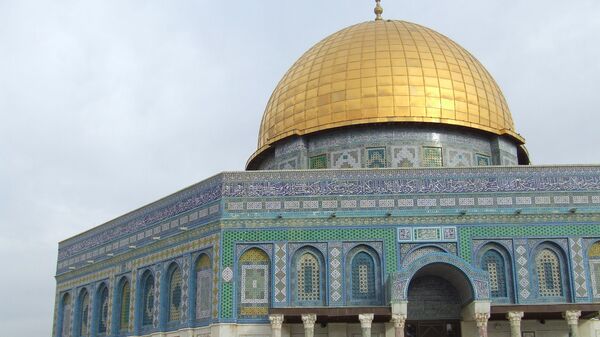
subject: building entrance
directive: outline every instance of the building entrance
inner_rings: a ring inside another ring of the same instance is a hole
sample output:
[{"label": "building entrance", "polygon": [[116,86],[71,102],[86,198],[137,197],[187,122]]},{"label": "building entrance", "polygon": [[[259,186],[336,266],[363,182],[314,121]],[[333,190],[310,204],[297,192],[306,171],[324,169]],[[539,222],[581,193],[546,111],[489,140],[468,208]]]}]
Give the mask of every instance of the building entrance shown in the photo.
[{"label": "building entrance", "polygon": [[460,337],[460,321],[456,320],[452,320],[450,321],[415,321],[407,322],[405,326],[405,337]]},{"label": "building entrance", "polygon": [[405,337],[461,337],[460,324],[462,308],[473,299],[471,286],[467,278],[459,271],[453,267],[445,264],[435,263],[424,267],[415,274],[408,287],[407,322],[405,326]]}]

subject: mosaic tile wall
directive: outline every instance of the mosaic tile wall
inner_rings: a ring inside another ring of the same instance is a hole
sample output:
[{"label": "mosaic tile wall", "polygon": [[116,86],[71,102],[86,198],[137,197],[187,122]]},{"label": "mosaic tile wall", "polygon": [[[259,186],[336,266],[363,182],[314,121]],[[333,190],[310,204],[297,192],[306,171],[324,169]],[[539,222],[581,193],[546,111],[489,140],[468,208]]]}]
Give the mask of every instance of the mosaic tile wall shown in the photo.
[{"label": "mosaic tile wall", "polygon": [[[536,276],[529,266],[533,263],[531,256],[538,244],[551,241],[561,248],[569,262],[566,276],[572,283],[573,302],[587,302],[599,295],[600,260],[589,256],[589,247],[600,238],[600,167],[502,167],[441,169],[386,169],[382,170],[255,172],[225,173],[210,179],[218,182],[218,198],[199,206],[194,200],[209,200],[205,193],[214,195],[215,187],[189,188],[195,192],[182,196],[174,195],[161,202],[169,209],[179,202],[189,206],[177,206],[181,211],[159,221],[152,217],[135,235],[136,241],[131,244],[132,232],[125,231],[121,236],[103,238],[104,226],[61,244],[66,256],[59,260],[55,322],[55,337],[61,310],[59,302],[65,292],[75,294],[83,285],[95,290],[101,282],[109,282],[111,294],[121,276],[131,277],[131,291],[129,332],[135,331],[136,281],[147,266],[154,268],[159,283],[169,263],[176,260],[183,267],[182,278],[186,280],[197,275],[192,270],[195,253],[209,249],[212,261],[212,294],[211,319],[200,323],[236,321],[238,317],[236,285],[240,275],[236,261],[241,244],[264,247],[270,259],[269,297],[273,306],[286,306],[291,302],[290,258],[304,243],[311,243],[322,252],[327,266],[327,305],[345,305],[347,290],[344,259],[352,244],[366,243],[382,253],[383,283],[395,274],[409,267],[405,260],[417,261],[434,256],[455,256],[470,264],[476,263],[476,252],[491,240],[506,248],[515,267],[514,283],[516,287],[515,300],[519,303],[539,303],[540,299]],[[189,283],[182,282],[182,309],[179,327],[199,325],[191,316]],[[107,252],[105,248],[126,239],[127,249]],[[141,208],[139,219],[129,217],[129,221],[144,223],[144,217],[153,212]],[[132,222],[114,221],[105,225],[113,231]],[[489,290],[485,279],[473,283],[482,294]],[[166,313],[153,312],[153,329],[160,329],[160,317]],[[375,161],[383,158],[380,152],[373,157]],[[112,315],[108,315],[108,325],[113,326]],[[440,249],[427,251],[426,246]],[[159,301],[160,294],[156,292],[155,301]],[[99,255],[87,255],[97,250]],[[162,214],[160,208],[152,210]]]},{"label": "mosaic tile wall", "polygon": [[[328,249],[325,244],[324,248],[329,256],[336,255],[333,249],[338,249],[341,256],[340,241],[366,241],[375,240],[383,242],[382,249],[383,254],[386,258],[384,264],[385,271],[395,271],[397,267],[397,258],[395,246],[395,228],[365,228],[361,229],[322,229],[318,231],[298,229],[280,230],[272,230],[266,229],[258,231],[238,230],[223,230],[223,257],[222,262],[224,268],[234,268],[234,250],[237,243],[249,244],[253,242],[260,244],[266,242],[298,242],[298,248],[312,242],[314,246],[318,247],[320,243],[334,241],[333,245]],[[221,319],[230,320],[235,318],[234,312],[235,308],[233,279],[224,277],[221,286]],[[329,271],[330,275],[335,269]],[[334,281],[340,278],[334,277]]]},{"label": "mosaic tile wall", "polygon": [[[327,166],[318,165],[319,168],[353,168],[410,167],[444,166],[448,167],[475,166],[488,160],[487,165],[517,165],[517,147],[510,141],[494,135],[483,135],[459,129],[455,130],[445,127],[423,126],[382,125],[378,127],[354,127],[328,131],[327,133],[293,137],[275,145],[275,151],[260,162],[259,169],[264,170],[299,169],[316,168],[312,159],[325,154],[326,158],[319,162]],[[439,164],[433,165],[428,162],[427,148],[443,149],[443,153],[438,153]],[[478,155],[483,161],[476,160]],[[307,163],[306,158],[311,158]]]}]

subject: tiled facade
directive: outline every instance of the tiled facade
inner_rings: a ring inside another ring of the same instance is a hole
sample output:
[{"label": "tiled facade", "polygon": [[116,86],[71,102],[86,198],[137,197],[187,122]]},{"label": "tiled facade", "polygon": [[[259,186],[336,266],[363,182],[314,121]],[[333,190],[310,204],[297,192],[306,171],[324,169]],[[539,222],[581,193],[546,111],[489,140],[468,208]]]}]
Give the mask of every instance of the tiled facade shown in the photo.
[{"label": "tiled facade", "polygon": [[[490,298],[498,303],[533,304],[559,300],[568,303],[591,303],[598,296],[598,249],[590,250],[600,239],[600,166],[564,167],[493,167],[449,169],[400,169],[339,171],[251,172],[225,173],[134,212],[126,219],[118,219],[60,244],[59,252],[55,336],[69,336],[80,328],[102,329],[101,321],[111,335],[137,334],[238,321],[266,322],[268,308],[298,305],[298,287],[319,293],[300,293],[311,306],[343,306],[360,302],[360,292],[376,295],[370,305],[383,305],[406,297],[407,286],[417,266],[437,261],[450,264],[470,275],[478,298]],[[119,293],[123,275],[131,281],[128,327],[117,327],[115,322],[123,322],[120,294],[105,302],[97,290],[105,285],[110,294]],[[180,266],[179,313],[160,301],[174,302],[171,266]],[[82,321],[81,290],[86,289],[90,301],[89,324]],[[255,248],[264,255],[260,263],[244,264],[242,255]],[[305,251],[314,254],[318,268],[306,262],[302,271],[297,255]],[[320,275],[299,281],[300,274],[309,267]],[[152,274],[151,295],[141,288],[146,276]],[[502,252],[487,260],[482,252],[490,247]],[[197,269],[197,258],[205,253],[203,269]],[[517,286],[515,297],[508,293],[509,284]],[[514,274],[497,272],[514,265]],[[352,262],[353,257],[362,256],[362,265]],[[137,232],[128,227],[137,223]],[[206,312],[213,309],[209,319]]]},{"label": "tiled facade", "polygon": [[329,131],[321,134],[314,134],[288,139],[275,144],[275,149],[261,161],[258,169],[267,170],[312,169],[380,168],[389,167],[393,168],[404,167],[456,167],[502,165],[518,165],[517,147],[512,141],[497,136],[481,135],[459,129],[431,126],[382,125],[377,127],[353,127]]}]

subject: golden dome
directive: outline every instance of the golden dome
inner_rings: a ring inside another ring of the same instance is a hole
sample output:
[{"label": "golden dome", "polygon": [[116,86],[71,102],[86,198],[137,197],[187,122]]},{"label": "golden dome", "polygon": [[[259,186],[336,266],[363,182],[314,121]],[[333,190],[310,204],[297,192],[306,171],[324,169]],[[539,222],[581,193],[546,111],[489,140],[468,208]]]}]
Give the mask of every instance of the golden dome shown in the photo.
[{"label": "golden dome", "polygon": [[404,21],[379,20],[361,23],[344,29],[326,38],[307,51],[289,70],[274,90],[264,113],[259,132],[258,149],[249,162],[277,141],[293,135],[301,135],[344,126],[386,122],[420,122],[457,125],[510,136],[522,144],[524,140],[515,131],[510,111],[500,89],[486,69],[470,53],[448,38],[426,27]]}]

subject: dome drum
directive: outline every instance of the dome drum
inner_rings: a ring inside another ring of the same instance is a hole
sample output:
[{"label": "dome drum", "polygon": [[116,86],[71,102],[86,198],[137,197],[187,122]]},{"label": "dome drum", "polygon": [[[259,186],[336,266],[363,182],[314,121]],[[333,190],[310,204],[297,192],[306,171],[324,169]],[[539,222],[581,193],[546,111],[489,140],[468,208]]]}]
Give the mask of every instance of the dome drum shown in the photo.
[{"label": "dome drum", "polygon": [[270,149],[254,159],[247,167],[251,170],[305,169],[318,168],[372,168],[395,167],[449,167],[495,165],[519,165],[518,148],[510,138],[472,130],[462,127],[456,127],[423,123],[387,124],[386,123],[341,128],[300,136],[290,137],[276,143]]}]

